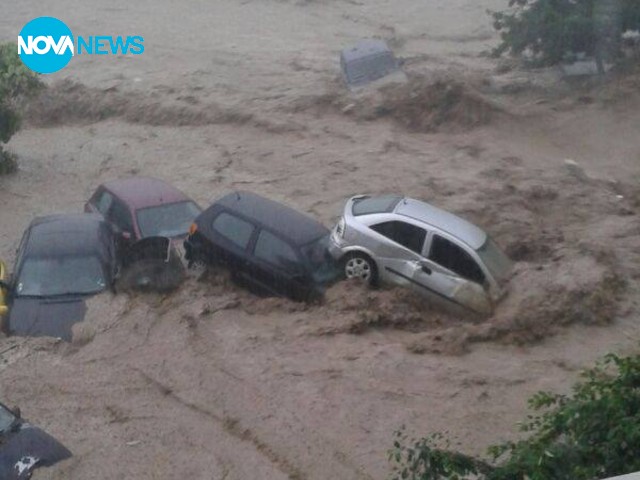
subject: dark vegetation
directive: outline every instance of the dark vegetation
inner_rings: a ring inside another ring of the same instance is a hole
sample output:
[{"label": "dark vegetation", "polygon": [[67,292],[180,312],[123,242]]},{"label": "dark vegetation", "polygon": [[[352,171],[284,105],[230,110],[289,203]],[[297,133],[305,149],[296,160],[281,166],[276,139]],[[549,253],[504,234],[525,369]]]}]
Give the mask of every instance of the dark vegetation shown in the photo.
[{"label": "dark vegetation", "polygon": [[524,55],[528,60],[537,65],[553,65],[565,59],[571,59],[581,54],[595,57],[602,72],[604,62],[612,62],[621,57],[624,32],[640,30],[640,3],[636,0],[509,0],[509,9],[502,12],[490,12],[494,20],[494,26],[501,34],[502,42],[494,52],[498,55],[507,52],[516,55]]},{"label": "dark vegetation", "polygon": [[640,458],[637,454],[640,448],[640,355],[620,356],[609,354],[592,369],[585,371],[569,395],[540,392],[529,399],[529,406],[532,412],[519,426],[524,439],[489,447],[488,460],[472,457],[452,450],[450,441],[440,433],[416,440],[409,440],[403,429],[397,432],[393,448],[389,453],[394,469],[392,480],[461,480],[465,479],[494,480],[593,480],[640,470]]},{"label": "dark vegetation", "polygon": [[14,134],[21,128],[21,116],[19,112],[19,105],[24,99],[32,96],[42,89],[43,85],[36,74],[26,67],[19,58],[16,45],[11,43],[0,44],[0,174],[11,173],[17,169],[16,155],[3,148],[2,144],[7,143]]}]

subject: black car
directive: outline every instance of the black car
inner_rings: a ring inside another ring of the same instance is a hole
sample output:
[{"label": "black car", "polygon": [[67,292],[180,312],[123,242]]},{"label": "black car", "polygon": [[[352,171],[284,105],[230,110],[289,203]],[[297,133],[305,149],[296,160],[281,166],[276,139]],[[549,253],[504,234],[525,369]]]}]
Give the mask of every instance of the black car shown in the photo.
[{"label": "black car", "polygon": [[164,291],[175,288],[182,279],[183,269],[168,237],[149,237],[132,244],[116,233],[111,225],[100,214],[77,214],[73,215],[53,215],[34,219],[25,232],[18,249],[14,275],[8,285],[9,314],[3,328],[7,334],[30,336],[51,336],[70,341],[72,337],[72,325],[84,319],[86,312],[86,298],[108,289],[115,290],[116,280],[121,287]]},{"label": "black car", "polygon": [[339,278],[339,271],[328,252],[329,230],[321,224],[296,210],[250,192],[234,192],[218,200],[197,217],[184,244],[186,258],[190,265],[198,263],[227,265],[234,279],[255,291],[270,295],[284,296],[300,301],[314,300],[322,295],[325,286]]},{"label": "black car", "polygon": [[39,428],[30,424],[21,418],[19,411],[12,411],[0,402],[0,478],[4,480],[24,480],[29,479],[35,468],[49,466],[72,456],[70,451],[54,438]]},{"label": "black car", "polygon": [[84,319],[86,311],[85,298],[103,291],[113,284],[118,267],[116,237],[111,227],[99,215],[89,214],[72,215],[53,215],[34,219],[25,232],[18,249],[14,274],[9,284],[9,314],[4,326],[7,334],[37,336],[52,336],[70,340],[72,324]]}]

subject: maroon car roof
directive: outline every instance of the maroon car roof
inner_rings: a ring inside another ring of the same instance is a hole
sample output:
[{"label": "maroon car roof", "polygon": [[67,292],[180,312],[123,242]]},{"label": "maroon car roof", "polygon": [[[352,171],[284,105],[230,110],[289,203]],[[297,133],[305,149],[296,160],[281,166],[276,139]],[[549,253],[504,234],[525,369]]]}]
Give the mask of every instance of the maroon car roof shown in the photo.
[{"label": "maroon car roof", "polygon": [[118,179],[104,183],[103,187],[110,191],[134,209],[139,209],[148,207],[185,201],[190,201],[192,200],[179,190],[171,185],[161,180],[149,177],[128,177],[130,178]]}]

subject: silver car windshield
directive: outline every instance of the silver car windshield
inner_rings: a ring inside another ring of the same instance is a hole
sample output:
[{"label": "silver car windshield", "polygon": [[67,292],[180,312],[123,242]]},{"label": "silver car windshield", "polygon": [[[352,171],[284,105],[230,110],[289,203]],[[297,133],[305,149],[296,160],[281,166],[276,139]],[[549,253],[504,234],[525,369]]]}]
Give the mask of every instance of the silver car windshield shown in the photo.
[{"label": "silver car windshield", "polygon": [[512,269],[512,262],[500,249],[488,235],[486,240],[482,246],[476,250],[482,261],[489,270],[498,283],[503,283],[508,280]]},{"label": "silver car windshield", "polygon": [[70,294],[85,294],[96,293],[103,290],[106,286],[104,271],[98,258],[94,256],[85,256],[75,257],[65,256],[67,257],[43,258],[28,258],[23,265],[16,286],[16,296],[50,296]]},{"label": "silver car windshield", "polygon": [[352,210],[354,216],[364,215],[378,213],[387,213],[392,212],[402,197],[387,195],[388,196],[371,197],[359,198],[354,200]]},{"label": "silver car windshield", "polygon": [[136,214],[142,237],[159,236],[173,237],[182,235],[186,235],[193,220],[200,212],[199,208],[194,202],[188,201],[168,204],[138,210]]}]

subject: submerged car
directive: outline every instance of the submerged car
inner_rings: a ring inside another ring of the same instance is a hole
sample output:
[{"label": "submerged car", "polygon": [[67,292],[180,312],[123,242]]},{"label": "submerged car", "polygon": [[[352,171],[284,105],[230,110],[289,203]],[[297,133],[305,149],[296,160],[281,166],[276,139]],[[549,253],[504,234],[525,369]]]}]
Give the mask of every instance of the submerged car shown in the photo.
[{"label": "submerged car", "polygon": [[186,257],[189,263],[220,264],[227,266],[237,281],[260,293],[287,297],[300,301],[310,301],[322,296],[325,287],[339,277],[339,271],[328,253],[329,229],[307,216],[289,207],[249,192],[234,192],[219,199],[197,217],[185,242]]},{"label": "submerged car", "polygon": [[343,81],[352,90],[357,89],[371,83],[403,83],[407,81],[407,77],[401,69],[401,63],[395,56],[385,41],[376,39],[367,39],[341,51],[340,58],[340,63]]},{"label": "submerged car", "polygon": [[4,284],[8,295],[9,313],[2,327],[7,334],[34,336],[52,336],[71,341],[73,324],[84,319],[86,312],[85,299],[113,287],[118,276],[133,269],[135,278],[128,280],[131,286],[152,287],[158,270],[172,269],[169,238],[163,237],[151,237],[131,245],[121,242],[121,238],[100,214],[75,214],[69,215],[52,215],[34,219],[25,232],[18,248],[13,278]]},{"label": "submerged car", "polygon": [[342,266],[346,278],[359,278],[373,285],[382,282],[406,286],[433,299],[464,308],[480,314],[489,314],[497,302],[505,295],[513,264],[484,231],[458,216],[421,201],[400,196],[375,196],[359,195],[348,200],[341,218],[333,229],[330,248],[331,254]]},{"label": "submerged car", "polygon": [[158,179],[147,177],[132,177],[106,182],[98,187],[85,206],[85,212],[100,213],[109,222],[126,238],[136,241],[150,237],[165,237],[182,240],[187,235],[189,227],[195,218],[201,211],[200,207],[190,198],[170,184]]},{"label": "submerged car", "polygon": [[0,478],[4,480],[24,480],[29,479],[36,468],[50,466],[72,456],[71,452],[54,438],[39,428],[22,419],[18,409],[11,410],[0,402]]},{"label": "submerged car", "polygon": [[3,328],[9,334],[58,337],[71,340],[71,325],[84,319],[86,311],[84,299],[108,288],[114,281],[117,269],[116,248],[116,239],[110,226],[98,215],[79,214],[75,215],[53,215],[34,219],[25,232],[18,248],[13,278],[7,285],[10,310]]}]

